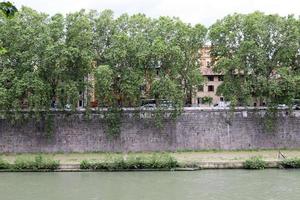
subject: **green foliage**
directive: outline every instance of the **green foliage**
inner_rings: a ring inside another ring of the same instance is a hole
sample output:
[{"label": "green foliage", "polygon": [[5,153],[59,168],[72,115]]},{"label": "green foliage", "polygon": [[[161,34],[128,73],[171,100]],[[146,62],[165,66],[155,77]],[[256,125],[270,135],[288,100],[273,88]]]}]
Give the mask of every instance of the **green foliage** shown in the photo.
[{"label": "green foliage", "polygon": [[48,109],[53,98],[57,99],[62,109],[68,103],[75,109],[79,95],[79,91],[83,91],[87,84],[84,79],[91,70],[92,53],[91,49],[92,33],[92,26],[87,14],[83,11],[77,12],[69,15],[65,18],[61,15],[57,14],[50,18],[46,15],[25,7],[23,7],[16,15],[15,17],[9,20],[5,19],[1,20],[0,35],[0,40],[6,50],[5,54],[1,55],[0,70],[7,74],[9,71],[12,75],[8,86],[3,90],[0,84],[1,93],[6,92],[6,96],[11,100],[5,109],[17,109],[24,106],[24,102],[26,102],[25,107],[31,110],[44,109]]},{"label": "green foliage", "polygon": [[18,157],[18,159],[17,157],[14,163],[13,168],[17,170],[22,170],[26,169],[27,170],[32,169],[36,169],[36,165],[34,160]]},{"label": "green foliage", "polygon": [[244,162],[244,168],[249,169],[264,169],[266,167],[266,163],[261,157],[255,156],[257,157],[252,157],[248,159]]},{"label": "green foliage", "polygon": [[173,81],[167,76],[161,78],[156,80],[153,82],[152,91],[151,91],[153,96],[154,96],[158,99],[167,99],[171,101],[173,106],[177,108],[179,108],[183,106],[183,93],[181,89],[180,91],[180,86],[174,81]]},{"label": "green foliage", "polygon": [[58,83],[56,90],[56,94],[60,101],[59,102],[59,107],[61,108],[65,108],[67,104],[71,106],[70,108],[74,110],[77,106],[77,103],[79,99],[79,93],[78,86],[77,82],[73,81],[69,81],[67,82],[62,82]]},{"label": "green foliage", "polygon": [[0,47],[0,57],[3,53],[4,55],[7,51],[2,47]]},{"label": "green foliage", "polygon": [[1,157],[0,160],[0,170],[3,169],[10,169],[11,167],[10,163],[5,160],[4,161]]},{"label": "green foliage", "polygon": [[91,161],[86,160],[82,160],[80,163],[80,169],[91,169],[92,167],[91,163],[89,162]]},{"label": "green foliage", "polygon": [[14,161],[16,162],[12,165],[12,169],[16,171],[21,170],[43,170],[52,171],[59,168],[59,161],[54,160],[47,158],[42,157],[44,156],[38,155],[40,156],[36,156],[34,159],[22,158],[24,157],[19,157]]},{"label": "green foliage", "polygon": [[[80,94],[84,94],[84,99],[91,100],[90,94],[91,86],[95,84],[96,102],[102,107],[106,107],[109,111],[105,116],[110,135],[115,135],[119,130],[121,114],[118,110],[122,107],[140,107],[140,98],[151,99],[164,99],[172,102],[174,106],[172,117],[178,116],[185,102],[190,100],[194,87],[203,81],[199,71],[199,50],[205,41],[206,28],[199,24],[192,26],[183,22],[177,18],[163,17],[152,19],[142,14],[130,15],[125,14],[115,19],[111,10],[105,10],[101,12],[83,10],[64,16],[60,14],[49,16],[26,7],[22,7],[11,20],[4,16],[0,16],[0,109],[7,113],[13,110],[19,111],[25,109],[35,112],[36,118],[40,118],[38,110],[48,110],[55,100],[55,107],[62,110],[67,108],[76,109]],[[94,75],[94,82],[90,81],[91,75]],[[12,116],[17,120],[21,117],[16,115]],[[86,102],[87,107],[90,102]]]},{"label": "green foliage", "polygon": [[103,161],[93,161],[83,160],[80,164],[80,168],[82,169],[105,170],[117,170],[140,169],[168,169],[175,168],[178,164],[175,158],[167,154],[154,154],[149,156],[133,155],[128,155],[127,159],[126,157],[125,159],[122,155],[116,156],[112,156],[108,155]]},{"label": "green foliage", "polygon": [[[140,106],[140,98],[155,98],[156,93],[161,92],[160,96],[166,99],[176,101],[177,107],[182,107],[184,100],[184,94],[191,91],[193,86],[203,80],[199,73],[198,53],[199,47],[203,45],[206,30],[203,26],[199,25],[192,27],[174,18],[162,17],[156,20],[149,18],[144,15],[140,14],[129,16],[125,14],[113,21],[111,11],[105,11],[96,22],[98,24],[96,33],[100,40],[106,42],[106,47],[97,45],[96,54],[100,56],[97,58],[103,62],[98,64],[107,64],[107,66],[101,66],[96,69],[96,84],[103,85],[106,89],[102,89],[98,94],[98,101],[103,103],[103,100],[115,103],[117,102],[118,106],[125,106],[136,107]],[[141,86],[145,86],[145,90],[140,91]],[[100,33],[100,27],[104,32]],[[100,23],[101,19],[105,21]],[[99,95],[102,93],[104,97]],[[107,34],[108,32],[112,35]]]},{"label": "green foliage", "polygon": [[113,138],[118,136],[120,132],[121,122],[122,115],[122,111],[120,108],[114,107],[110,107],[104,114],[104,119],[106,123],[108,135],[109,136]]},{"label": "green foliage", "polygon": [[168,154],[155,154],[151,156],[150,161],[151,165],[150,166],[151,168],[160,169],[169,169],[174,168],[178,166],[178,163],[176,159]]},{"label": "green foliage", "polygon": [[47,158],[49,159],[43,157],[40,155],[35,157],[35,163],[36,167],[38,170],[42,169],[53,170],[57,169],[59,166],[59,161],[51,159]]},{"label": "green foliage", "polygon": [[268,106],[283,104],[291,105],[293,100],[299,93],[299,55],[298,51],[300,46],[299,40],[300,36],[299,20],[292,16],[282,17],[278,15],[266,15],[260,12],[255,12],[250,14],[237,14],[229,15],[218,21],[210,27],[209,36],[213,47],[211,53],[216,60],[215,72],[224,73],[224,82],[218,89],[218,94],[222,95],[234,105],[248,105],[254,98],[266,102]]},{"label": "green foliage", "polygon": [[154,113],[154,121],[155,127],[160,128],[164,127],[163,126],[163,122],[165,118],[164,114],[165,114],[163,110],[164,109],[159,108],[155,110]]},{"label": "green foliage", "polygon": [[14,16],[14,14],[18,11],[17,9],[11,2],[7,1],[8,2],[0,2],[0,11],[4,13],[6,17],[10,17]]},{"label": "green foliage", "polygon": [[172,81],[168,76],[157,79],[153,82],[151,93],[157,100],[158,101],[166,100],[170,102],[170,106],[166,108],[159,104],[158,103],[158,107],[155,111],[154,116],[155,126],[159,128],[163,127],[163,123],[164,119],[168,118],[168,114],[171,113],[171,117],[174,119],[180,114],[183,106],[184,100],[184,95],[183,90],[180,89],[180,85],[175,81]]},{"label": "green foliage", "polygon": [[109,66],[105,65],[100,65],[102,66],[97,67],[94,74],[95,78],[95,88],[96,98],[102,101],[99,102],[99,103],[101,107],[105,106],[106,105],[113,105],[113,98],[114,94],[113,87],[113,71]]},{"label": "green foliage", "polygon": [[276,130],[277,123],[276,122],[278,119],[278,112],[277,108],[273,106],[268,107],[268,108],[265,115],[264,115],[262,119],[263,125],[265,129],[268,133],[272,133],[275,129]]},{"label": "green foliage", "polygon": [[285,159],[279,163],[280,166],[284,168],[300,168],[300,158],[287,158],[289,159]]},{"label": "green foliage", "polygon": [[202,99],[202,103],[204,104],[208,104],[211,105],[213,100],[213,98],[208,96],[204,96]]},{"label": "green foliage", "polygon": [[45,130],[47,134],[48,137],[52,136],[51,135],[52,132],[53,134],[54,126],[54,116],[47,113],[44,117],[45,118],[44,120],[45,126]]}]

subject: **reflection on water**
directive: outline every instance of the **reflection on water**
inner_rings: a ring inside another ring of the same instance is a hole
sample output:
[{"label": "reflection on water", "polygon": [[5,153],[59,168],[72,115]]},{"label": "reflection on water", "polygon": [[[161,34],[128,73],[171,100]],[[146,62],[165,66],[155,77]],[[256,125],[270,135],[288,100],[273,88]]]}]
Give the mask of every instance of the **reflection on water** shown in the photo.
[{"label": "reflection on water", "polygon": [[57,173],[0,173],[0,199],[3,200],[300,200],[300,170],[261,170],[257,171],[245,170],[202,170],[204,171],[186,172],[109,172]]}]

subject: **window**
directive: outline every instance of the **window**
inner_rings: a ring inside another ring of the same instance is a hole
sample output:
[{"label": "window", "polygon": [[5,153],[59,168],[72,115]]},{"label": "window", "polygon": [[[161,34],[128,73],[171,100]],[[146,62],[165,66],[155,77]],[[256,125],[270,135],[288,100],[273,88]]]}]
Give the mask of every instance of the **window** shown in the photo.
[{"label": "window", "polygon": [[224,81],[224,76],[218,76],[218,81]]},{"label": "window", "polygon": [[214,86],[213,85],[209,85],[208,88],[208,92],[213,92],[214,90]]},{"label": "window", "polygon": [[209,60],[208,62],[207,60],[206,65],[209,69],[210,68],[211,64]]},{"label": "window", "polygon": [[198,88],[198,92],[203,92],[203,85],[199,85]]},{"label": "window", "polygon": [[208,81],[214,81],[214,76],[208,76],[207,79],[208,77]]},{"label": "window", "polygon": [[84,94],[81,90],[79,93],[79,97],[78,106],[80,107],[84,107]]},{"label": "window", "polygon": [[224,98],[222,97],[220,97],[220,101],[223,102],[224,100]]},{"label": "window", "polygon": [[83,107],[83,100],[79,100],[79,107]]},{"label": "window", "polygon": [[160,71],[159,68],[156,68],[156,75],[158,76]]}]

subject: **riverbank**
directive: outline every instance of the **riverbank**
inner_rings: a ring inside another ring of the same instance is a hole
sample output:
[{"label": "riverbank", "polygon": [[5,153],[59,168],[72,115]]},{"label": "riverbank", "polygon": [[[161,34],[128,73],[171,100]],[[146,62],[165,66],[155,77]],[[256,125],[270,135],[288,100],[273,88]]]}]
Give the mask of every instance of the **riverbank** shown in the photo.
[{"label": "riverbank", "polygon": [[[282,161],[286,158],[300,158],[300,149],[293,150],[260,150],[238,151],[193,151],[171,152],[166,153],[177,161],[177,167],[172,167],[172,170],[185,170],[189,171],[203,169],[238,169],[245,168],[245,161],[255,157],[259,158],[265,162],[265,168],[279,168]],[[0,158],[12,164],[17,160],[33,160],[38,155],[42,156],[44,158],[59,161],[59,167],[54,171],[91,171],[94,169],[83,169],[80,165],[82,161],[99,162],[103,162],[109,158],[106,157],[112,158],[117,157],[125,160],[129,157],[142,157],[147,158],[154,154],[152,153],[143,152],[143,153],[96,153],[67,153],[41,154],[0,154]],[[121,169],[122,171],[143,170],[167,170],[165,169],[132,169]],[[31,170],[22,170],[25,171],[33,171]]]}]

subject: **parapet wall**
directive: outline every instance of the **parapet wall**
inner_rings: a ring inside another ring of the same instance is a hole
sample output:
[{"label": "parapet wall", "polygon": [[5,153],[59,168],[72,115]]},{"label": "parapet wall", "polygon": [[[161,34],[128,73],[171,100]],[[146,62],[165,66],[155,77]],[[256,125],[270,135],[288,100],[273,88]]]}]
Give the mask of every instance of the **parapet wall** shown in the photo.
[{"label": "parapet wall", "polygon": [[79,112],[69,115],[57,112],[52,113],[54,117],[54,125],[52,133],[48,134],[41,130],[43,125],[34,122],[33,120],[25,123],[12,124],[8,120],[0,119],[0,152],[92,152],[97,151],[101,152],[156,151],[195,150],[219,149],[228,150],[240,149],[279,148],[300,148],[300,111],[294,111],[291,115],[284,111],[279,111],[277,120],[274,122],[275,128],[271,131],[264,125],[265,119],[264,115],[265,111],[243,110],[238,110],[234,112],[222,110],[208,110],[190,109],[184,111],[182,115],[175,121],[170,120],[166,121],[164,127],[160,129],[155,127],[153,122],[148,119],[136,117],[132,112],[126,111],[122,120],[121,131],[120,135],[115,138],[108,137],[104,123],[99,114],[92,114],[91,120],[84,120],[83,114]]}]

